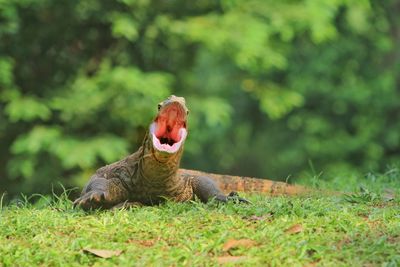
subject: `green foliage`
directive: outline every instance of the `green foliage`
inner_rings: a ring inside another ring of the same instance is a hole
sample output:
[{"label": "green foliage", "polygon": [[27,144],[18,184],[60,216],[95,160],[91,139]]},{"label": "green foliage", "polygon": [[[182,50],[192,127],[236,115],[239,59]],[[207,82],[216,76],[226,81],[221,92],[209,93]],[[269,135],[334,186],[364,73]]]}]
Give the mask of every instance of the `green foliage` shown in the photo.
[{"label": "green foliage", "polygon": [[156,104],[171,93],[186,96],[190,110],[190,133],[183,162],[184,167],[224,173],[281,179],[305,175],[310,161],[333,177],[341,172],[357,173],[381,169],[400,161],[399,86],[399,6],[393,1],[351,0],[319,1],[226,0],[220,1],[200,0],[195,3],[181,0],[166,1],[152,0],[89,1],[49,0],[0,0],[0,192],[49,192],[51,183],[61,182],[69,186],[81,185],[97,167],[116,160],[137,149],[156,110]]},{"label": "green foliage", "polygon": [[51,112],[49,108],[45,105],[36,99],[31,97],[14,97],[8,104],[5,108],[5,112],[8,116],[11,122],[24,121],[32,121],[36,119],[46,120],[50,118]]}]

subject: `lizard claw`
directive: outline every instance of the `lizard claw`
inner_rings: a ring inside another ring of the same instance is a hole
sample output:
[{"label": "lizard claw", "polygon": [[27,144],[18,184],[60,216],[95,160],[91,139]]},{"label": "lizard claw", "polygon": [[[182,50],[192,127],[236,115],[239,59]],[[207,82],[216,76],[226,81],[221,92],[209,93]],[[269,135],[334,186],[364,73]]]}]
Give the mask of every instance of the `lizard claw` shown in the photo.
[{"label": "lizard claw", "polygon": [[233,191],[228,194],[227,198],[228,202],[229,200],[233,200],[235,203],[239,203],[252,204],[252,202],[241,197],[240,197],[238,193],[234,191]]},{"label": "lizard claw", "polygon": [[96,209],[101,208],[106,201],[106,193],[104,192],[94,191],[90,191],[85,194],[74,201],[73,205],[75,209],[78,205],[80,207],[84,210]]},{"label": "lizard claw", "polygon": [[104,202],[105,198],[105,194],[104,192],[98,193],[100,192],[95,192],[91,194],[90,199],[91,202],[101,203]]}]

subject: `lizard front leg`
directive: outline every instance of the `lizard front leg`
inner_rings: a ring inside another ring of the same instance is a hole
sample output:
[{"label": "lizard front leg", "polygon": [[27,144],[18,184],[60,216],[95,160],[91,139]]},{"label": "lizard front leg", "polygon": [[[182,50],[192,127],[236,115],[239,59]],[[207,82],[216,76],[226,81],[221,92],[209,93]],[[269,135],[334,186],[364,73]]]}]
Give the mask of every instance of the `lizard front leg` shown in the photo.
[{"label": "lizard front leg", "polygon": [[239,197],[236,192],[231,192],[228,196],[224,195],[222,191],[218,187],[214,181],[210,178],[205,176],[197,176],[192,178],[192,185],[194,194],[204,203],[208,202],[209,200],[214,199],[220,202],[228,202],[229,200],[233,200],[239,202],[246,203],[250,203],[249,201],[243,198]]},{"label": "lizard front leg", "polygon": [[74,207],[79,206],[83,209],[86,210],[105,208],[105,209],[110,208],[120,203],[127,201],[129,197],[129,192],[123,185],[119,178],[114,178],[106,179],[104,178],[94,176],[83,190],[80,197],[74,201]]}]

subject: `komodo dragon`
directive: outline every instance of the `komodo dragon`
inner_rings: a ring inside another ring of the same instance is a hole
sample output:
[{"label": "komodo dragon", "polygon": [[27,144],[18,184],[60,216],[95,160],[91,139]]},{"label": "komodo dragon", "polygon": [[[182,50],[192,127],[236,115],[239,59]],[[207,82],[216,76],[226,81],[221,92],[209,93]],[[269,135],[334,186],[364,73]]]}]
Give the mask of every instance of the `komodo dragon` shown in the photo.
[{"label": "komodo dragon", "polygon": [[261,179],[211,174],[191,170],[179,169],[180,162],[183,151],[184,143],[188,133],[187,124],[188,111],[184,98],[173,95],[158,105],[158,114],[151,125],[141,147],[134,153],[121,160],[98,169],[84,188],[79,198],[74,202],[74,206],[80,206],[85,210],[102,208],[107,209],[115,207],[128,206],[135,204],[149,205],[158,204],[168,199],[178,202],[193,200],[196,196],[203,202],[213,199],[221,202],[225,202],[232,198],[244,203],[248,201],[240,197],[234,192],[224,195],[230,191],[265,192],[272,194],[298,194],[307,191],[305,188],[284,183]]}]

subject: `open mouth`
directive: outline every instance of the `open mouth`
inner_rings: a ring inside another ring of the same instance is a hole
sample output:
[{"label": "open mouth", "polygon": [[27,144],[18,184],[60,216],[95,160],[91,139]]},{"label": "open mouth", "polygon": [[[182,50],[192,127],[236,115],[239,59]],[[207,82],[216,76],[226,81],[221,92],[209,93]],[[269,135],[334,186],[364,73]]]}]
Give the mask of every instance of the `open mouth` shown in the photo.
[{"label": "open mouth", "polygon": [[186,123],[186,113],[184,109],[177,103],[172,103],[162,109],[155,120],[150,126],[150,132],[152,136],[153,145],[157,150],[169,153],[176,153],[182,145],[187,136]]}]

